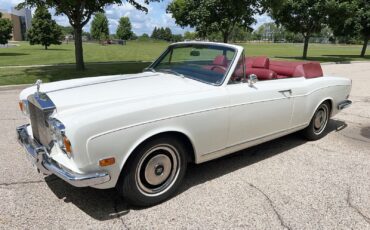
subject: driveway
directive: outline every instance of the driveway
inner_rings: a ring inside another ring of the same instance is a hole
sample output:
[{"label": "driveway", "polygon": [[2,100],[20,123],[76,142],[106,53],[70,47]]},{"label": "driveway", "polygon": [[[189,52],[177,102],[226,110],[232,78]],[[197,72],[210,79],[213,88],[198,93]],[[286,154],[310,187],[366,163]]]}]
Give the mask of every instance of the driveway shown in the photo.
[{"label": "driveway", "polygon": [[353,89],[351,98],[355,104],[332,119],[329,126],[330,131],[324,139],[314,142],[307,142],[296,134],[290,135],[205,164],[190,166],[183,186],[175,197],[164,203],[150,208],[140,209],[130,206],[113,190],[97,190],[89,188],[75,188],[52,176],[45,178],[36,172],[26,158],[22,148],[16,143],[14,130],[16,126],[27,122],[18,110],[17,98],[20,90],[0,90],[0,229],[16,228],[39,229],[51,228],[64,229],[144,229],[215,229],[244,228],[255,229],[370,229],[370,63],[357,63],[353,64],[333,65],[323,65],[325,73],[353,78]]}]

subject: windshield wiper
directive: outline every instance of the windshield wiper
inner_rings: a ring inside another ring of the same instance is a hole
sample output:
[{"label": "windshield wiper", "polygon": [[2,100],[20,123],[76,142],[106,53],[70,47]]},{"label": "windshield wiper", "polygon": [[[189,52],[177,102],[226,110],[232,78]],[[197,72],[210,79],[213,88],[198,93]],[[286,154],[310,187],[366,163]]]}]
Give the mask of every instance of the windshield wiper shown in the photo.
[{"label": "windshield wiper", "polygon": [[146,69],[145,67],[144,72],[146,71],[149,71],[154,73],[157,71],[153,68],[149,67],[147,68]]},{"label": "windshield wiper", "polygon": [[170,69],[160,69],[157,71],[161,72],[173,74],[177,76],[179,76],[183,78],[184,78],[186,77],[182,74]]}]

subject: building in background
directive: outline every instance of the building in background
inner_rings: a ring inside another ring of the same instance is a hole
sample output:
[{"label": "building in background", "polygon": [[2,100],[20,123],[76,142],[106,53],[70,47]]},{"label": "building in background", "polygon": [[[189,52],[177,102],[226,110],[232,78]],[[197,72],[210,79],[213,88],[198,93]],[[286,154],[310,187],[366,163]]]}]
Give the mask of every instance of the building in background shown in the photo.
[{"label": "building in background", "polygon": [[31,10],[26,8],[19,10],[12,8],[10,13],[5,10],[0,10],[0,11],[3,15],[1,17],[10,19],[13,25],[12,38],[13,41],[21,41],[26,40],[27,31],[31,26],[32,15],[31,14]]}]

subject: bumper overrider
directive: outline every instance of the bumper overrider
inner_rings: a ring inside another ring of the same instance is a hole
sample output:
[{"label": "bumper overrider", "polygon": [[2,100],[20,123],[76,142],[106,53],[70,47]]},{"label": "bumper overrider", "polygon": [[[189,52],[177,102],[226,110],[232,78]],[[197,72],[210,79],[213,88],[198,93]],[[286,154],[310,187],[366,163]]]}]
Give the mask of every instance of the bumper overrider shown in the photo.
[{"label": "bumper overrider", "polygon": [[20,126],[16,128],[17,139],[20,144],[24,147],[32,162],[37,168],[39,172],[48,175],[54,174],[68,183],[76,187],[85,187],[97,185],[110,181],[110,175],[106,172],[102,171],[83,174],[77,173],[63,168],[57,163],[48,156],[46,148],[40,144],[30,136],[27,130],[29,124]]},{"label": "bumper overrider", "polygon": [[343,100],[345,101],[341,101],[338,105],[338,110],[342,110],[347,108],[351,106],[352,105],[352,101],[348,100]]}]

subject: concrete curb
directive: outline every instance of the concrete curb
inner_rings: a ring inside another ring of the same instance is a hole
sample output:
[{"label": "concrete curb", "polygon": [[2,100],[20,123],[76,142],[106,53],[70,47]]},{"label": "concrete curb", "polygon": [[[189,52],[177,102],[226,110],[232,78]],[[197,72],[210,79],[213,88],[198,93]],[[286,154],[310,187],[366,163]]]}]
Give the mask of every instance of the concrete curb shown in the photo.
[{"label": "concrete curb", "polygon": [[10,85],[0,86],[0,91],[4,91],[17,90],[21,90],[30,86],[32,86],[32,84],[22,84],[18,85]]},{"label": "concrete curb", "polygon": [[349,64],[364,63],[369,63],[370,65],[370,61],[342,61],[340,62],[324,62],[320,64],[323,65],[329,65],[344,64]]}]

